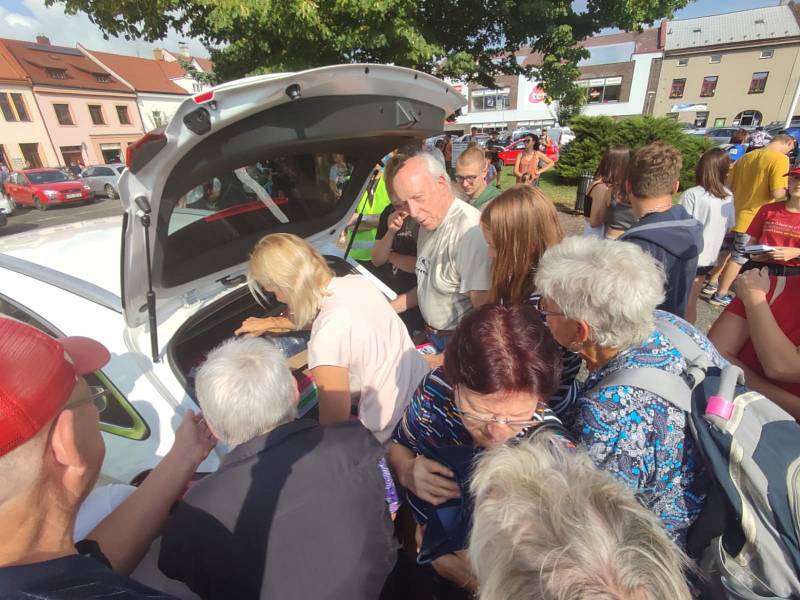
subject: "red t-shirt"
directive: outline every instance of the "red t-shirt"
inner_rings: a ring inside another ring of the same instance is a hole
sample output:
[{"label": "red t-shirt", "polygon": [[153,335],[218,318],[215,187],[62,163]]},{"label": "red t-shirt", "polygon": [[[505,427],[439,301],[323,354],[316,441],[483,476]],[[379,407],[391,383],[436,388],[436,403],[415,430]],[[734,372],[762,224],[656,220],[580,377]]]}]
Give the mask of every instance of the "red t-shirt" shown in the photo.
[{"label": "red t-shirt", "polygon": [[[757,244],[784,247],[800,248],[800,212],[789,212],[785,207],[785,202],[775,202],[761,207],[748,228],[747,233],[755,239]],[[781,264],[791,266],[800,266],[800,257],[789,261],[775,261],[775,264]]]},{"label": "red t-shirt", "polygon": [[[772,313],[783,332],[795,346],[800,346],[800,311],[797,306],[800,302],[800,276],[785,277],[786,282],[784,289],[770,306]],[[737,358],[744,364],[761,376],[766,378],[752,342],[749,337],[738,353]],[[736,298],[725,310],[746,319],[746,312],[742,301]],[[800,396],[800,383],[788,383],[772,381],[774,384],[794,395]],[[779,278],[770,277],[770,289],[767,296],[768,302],[772,302],[772,298],[775,290],[776,282]]]}]

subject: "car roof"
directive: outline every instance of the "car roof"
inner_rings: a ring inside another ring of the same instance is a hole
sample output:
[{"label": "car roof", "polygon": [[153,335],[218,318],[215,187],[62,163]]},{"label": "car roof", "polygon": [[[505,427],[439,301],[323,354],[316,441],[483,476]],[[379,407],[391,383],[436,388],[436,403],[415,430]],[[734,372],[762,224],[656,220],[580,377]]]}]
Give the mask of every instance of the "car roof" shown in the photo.
[{"label": "car roof", "polygon": [[7,255],[61,273],[96,286],[118,297],[120,293],[120,262],[119,247],[122,216],[116,216],[51,227],[40,228],[20,234],[0,238],[0,257]]},{"label": "car roof", "polygon": [[62,171],[58,168],[33,168],[31,169],[23,169],[18,172],[25,173],[48,172],[55,171],[61,172]]},{"label": "car roof", "polygon": [[107,163],[103,164],[99,164],[87,165],[84,169],[99,167],[104,167],[113,168],[124,167],[126,166],[122,163]]}]

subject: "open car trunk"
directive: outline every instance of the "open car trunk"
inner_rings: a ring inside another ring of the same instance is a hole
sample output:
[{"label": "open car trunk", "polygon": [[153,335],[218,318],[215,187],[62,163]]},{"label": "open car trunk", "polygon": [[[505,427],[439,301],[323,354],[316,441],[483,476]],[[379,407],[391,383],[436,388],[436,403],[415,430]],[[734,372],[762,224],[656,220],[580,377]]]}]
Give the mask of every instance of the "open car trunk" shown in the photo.
[{"label": "open car trunk", "polygon": [[[286,307],[270,294],[264,306],[259,305],[246,286],[242,286],[199,312],[190,319],[176,332],[168,346],[168,357],[176,376],[183,385],[190,397],[197,403],[194,383],[196,372],[205,359],[209,351],[231,337],[246,318],[253,317],[278,316]],[[326,255],[325,258],[337,277],[357,273],[356,269],[340,257]],[[298,380],[302,385],[304,362],[302,358],[289,361]]]}]

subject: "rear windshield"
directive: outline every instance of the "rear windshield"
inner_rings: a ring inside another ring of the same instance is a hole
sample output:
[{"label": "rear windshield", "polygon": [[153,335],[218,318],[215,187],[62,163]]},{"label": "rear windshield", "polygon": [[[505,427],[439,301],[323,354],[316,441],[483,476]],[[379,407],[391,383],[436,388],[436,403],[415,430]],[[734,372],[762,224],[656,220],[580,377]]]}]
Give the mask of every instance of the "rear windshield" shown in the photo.
[{"label": "rear windshield", "polygon": [[[355,181],[354,173],[359,157],[336,153],[304,153],[268,158],[218,174],[187,190],[179,197],[169,219],[168,237],[164,259],[165,275],[175,284],[193,271],[212,272],[217,268],[246,261],[249,248],[263,235],[270,232],[285,231],[307,236],[325,229],[342,203],[352,201],[354,192],[348,188],[363,185],[365,178]],[[227,257],[218,264],[201,264],[204,259],[213,263],[223,255]],[[342,197],[349,191],[349,200]]]},{"label": "rear windshield", "polygon": [[32,184],[54,183],[57,182],[72,181],[73,178],[58,170],[51,170],[53,171],[29,172],[25,174]]}]

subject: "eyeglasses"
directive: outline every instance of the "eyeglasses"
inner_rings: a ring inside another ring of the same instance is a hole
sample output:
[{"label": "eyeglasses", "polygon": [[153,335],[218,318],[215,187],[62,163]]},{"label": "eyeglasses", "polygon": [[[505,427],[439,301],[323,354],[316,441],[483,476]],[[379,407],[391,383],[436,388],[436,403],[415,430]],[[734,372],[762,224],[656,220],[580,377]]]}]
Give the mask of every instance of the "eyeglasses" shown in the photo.
[{"label": "eyeglasses", "polygon": [[91,402],[101,414],[108,406],[108,391],[104,388],[100,386],[89,386],[89,396],[64,405],[64,410],[73,409]]},{"label": "eyeglasses", "polygon": [[539,312],[543,317],[552,316],[565,316],[564,312],[549,310],[542,305],[542,298],[540,295],[533,304],[533,308]]},{"label": "eyeglasses", "polygon": [[456,390],[455,395],[456,403],[456,409],[461,416],[462,420],[471,422],[480,428],[485,429],[491,424],[503,425],[517,432],[519,432],[525,429],[539,424],[538,420],[518,420],[508,419],[494,415],[487,417],[468,411],[462,409],[460,396]]},{"label": "eyeglasses", "polygon": [[469,184],[474,183],[479,176],[477,175],[465,175],[467,176],[459,175],[455,175],[455,179],[457,183],[462,183],[466,182],[471,183]]}]

